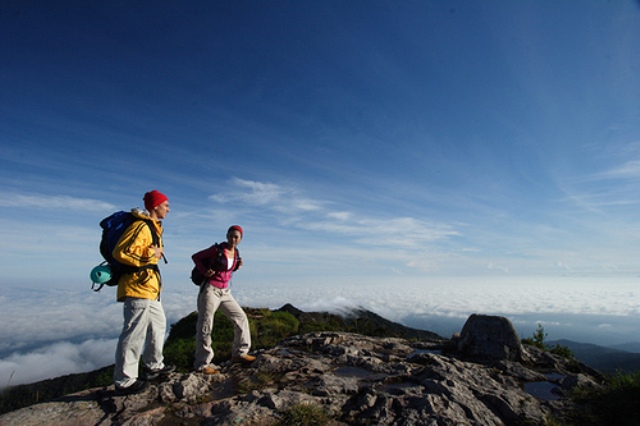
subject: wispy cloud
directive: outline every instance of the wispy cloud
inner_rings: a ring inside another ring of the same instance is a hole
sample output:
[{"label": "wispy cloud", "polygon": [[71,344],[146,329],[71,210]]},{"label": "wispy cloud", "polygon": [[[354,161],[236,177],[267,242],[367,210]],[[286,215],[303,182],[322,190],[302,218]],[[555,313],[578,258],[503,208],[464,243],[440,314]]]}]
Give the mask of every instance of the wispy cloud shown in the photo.
[{"label": "wispy cloud", "polygon": [[30,195],[10,193],[0,193],[0,207],[15,208],[27,208],[50,209],[62,210],[85,211],[109,211],[114,209],[115,205],[98,200],[82,198],[76,198],[64,195],[51,196],[47,195]]},{"label": "wispy cloud", "polygon": [[613,178],[630,179],[636,179],[640,178],[640,159],[633,159],[625,162],[616,167],[610,169],[600,174],[595,175],[604,178],[608,178],[615,179]]},{"label": "wispy cloud", "polygon": [[411,217],[396,217],[382,218],[348,210],[341,206],[337,209],[330,209],[338,203],[327,200],[318,200],[306,197],[300,189],[275,184],[245,180],[236,178],[230,182],[231,189],[211,196],[212,200],[222,203],[247,203],[279,214],[279,218],[289,226],[294,225],[299,229],[327,234],[353,237],[355,243],[370,245],[393,245],[416,246],[450,238],[461,234],[452,225],[444,223],[436,223]]},{"label": "wispy cloud", "polygon": [[233,178],[230,183],[234,190],[231,191],[218,193],[211,196],[210,199],[220,203],[246,203],[253,206],[264,206],[276,211],[292,214],[299,212],[314,211],[319,210],[322,206],[320,202],[306,198],[300,195],[298,190],[294,188],[281,186],[273,183],[252,181],[238,178]]}]

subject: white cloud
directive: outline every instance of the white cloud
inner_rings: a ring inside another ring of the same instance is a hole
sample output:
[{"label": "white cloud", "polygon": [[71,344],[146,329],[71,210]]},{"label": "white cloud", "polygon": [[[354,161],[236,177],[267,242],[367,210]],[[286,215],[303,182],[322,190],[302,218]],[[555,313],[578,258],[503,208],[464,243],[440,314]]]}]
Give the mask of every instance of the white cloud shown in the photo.
[{"label": "white cloud", "polygon": [[[354,307],[364,307],[390,320],[438,333],[445,337],[458,330],[472,312],[510,317],[521,335],[529,336],[540,322],[553,339],[565,338],[592,343],[637,341],[637,324],[640,319],[640,296],[635,279],[539,278],[411,278],[386,275],[377,281],[330,282],[322,277],[310,277],[299,285],[284,285],[241,282],[231,288],[241,306],[277,309],[289,303],[305,311],[322,311],[337,312]],[[122,324],[121,305],[113,300],[114,294],[108,290],[88,296],[89,288],[73,292],[46,288],[32,289],[4,287],[0,293],[0,340],[5,357],[0,360],[0,386],[22,383],[103,367],[113,363],[116,340]],[[184,288],[173,288],[163,292],[163,302],[169,325],[174,323],[195,310],[196,290],[191,284],[186,292]]]},{"label": "white cloud", "polygon": [[635,179],[640,178],[640,160],[631,160],[625,162],[618,166],[595,176],[602,178],[612,178],[631,179]]},{"label": "white cloud", "polygon": [[509,272],[509,267],[502,265],[497,265],[493,263],[489,263],[487,266],[487,269],[492,271],[495,270],[500,271],[506,274],[510,273]]},{"label": "white cloud", "polygon": [[92,371],[114,363],[116,339],[108,340],[88,340],[78,344],[67,342],[60,342],[45,346],[28,353],[16,353],[0,361],[0,389],[6,386],[24,384],[68,374]]},{"label": "white cloud", "polygon": [[459,235],[459,233],[450,224],[434,223],[409,217],[378,218],[352,211],[342,210],[332,210],[327,207],[332,204],[326,201],[314,200],[300,195],[300,190],[271,183],[258,182],[235,178],[231,181],[232,190],[210,196],[212,200],[223,203],[239,202],[260,206],[279,213],[278,219],[287,226],[295,226],[299,229],[330,234],[353,237],[358,244],[414,246]]},{"label": "white cloud", "polygon": [[297,190],[272,183],[264,182],[260,182],[237,178],[233,178],[230,183],[233,189],[229,191],[224,191],[210,196],[210,199],[222,203],[245,203],[252,206],[265,206],[273,210],[286,213],[294,214],[298,212],[314,211],[321,208],[321,203],[317,201],[306,198],[299,195]]},{"label": "white cloud", "polygon": [[[274,203],[278,201],[285,192],[280,186],[270,183],[264,183],[235,178],[230,182],[237,187],[239,191],[223,192],[210,196],[214,200],[223,203],[233,202],[238,201],[260,206]],[[247,189],[249,192],[240,192],[240,189]]]},{"label": "white cloud", "polygon": [[0,207],[19,208],[35,208],[80,211],[109,211],[115,208],[112,204],[97,200],[91,199],[78,198],[62,195],[55,196],[41,195],[28,195],[8,193],[0,193]]},{"label": "white cloud", "polygon": [[555,262],[555,266],[561,270],[572,271],[572,269],[570,266],[563,262],[558,260],[558,261]]},{"label": "white cloud", "polygon": [[352,218],[352,213],[344,211],[337,211],[335,212],[331,212],[327,213],[327,217],[331,219],[334,219],[340,221],[346,221]]}]

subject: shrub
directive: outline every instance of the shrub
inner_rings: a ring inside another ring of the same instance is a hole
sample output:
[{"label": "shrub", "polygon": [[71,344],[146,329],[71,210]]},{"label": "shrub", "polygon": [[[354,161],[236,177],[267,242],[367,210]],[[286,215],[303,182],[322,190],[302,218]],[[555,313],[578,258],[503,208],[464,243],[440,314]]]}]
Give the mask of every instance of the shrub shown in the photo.
[{"label": "shrub", "polygon": [[260,320],[256,322],[256,332],[257,336],[255,340],[255,344],[256,348],[267,348],[275,346],[281,340],[297,333],[299,326],[299,321],[292,314],[285,312],[272,312],[268,311]]},{"label": "shrub", "polygon": [[[274,347],[281,340],[298,332],[299,322],[292,314],[285,312],[273,312],[268,309],[245,309],[249,322],[252,339],[252,350]],[[195,336],[197,320],[197,312],[194,312],[172,326],[170,333],[164,347],[165,360],[169,364],[174,364],[180,369],[186,371],[193,367],[195,348]],[[217,311],[214,317],[214,323],[212,335],[212,348],[214,352],[214,363],[221,363],[231,358],[234,333],[234,327],[232,322],[224,316],[221,311]]]},{"label": "shrub", "polygon": [[627,426],[637,425],[640,418],[640,382],[640,370],[632,373],[619,373],[607,376],[603,387],[582,389],[574,393],[573,397],[576,402],[582,404],[587,408],[582,412],[572,415],[572,424],[584,426],[598,425]]},{"label": "shrub", "polygon": [[164,356],[167,364],[174,364],[179,371],[187,371],[191,369],[194,361],[195,347],[195,338],[186,338],[184,339],[174,340],[169,344],[165,344],[164,349]]},{"label": "shrub", "polygon": [[556,355],[569,359],[574,359],[574,354],[568,347],[557,344],[555,347],[546,345],[545,340],[548,335],[544,330],[543,326],[539,322],[537,329],[531,338],[522,339],[522,343],[530,345],[538,348],[544,351],[548,351]]},{"label": "shrub", "polygon": [[329,417],[323,408],[317,405],[300,403],[292,406],[280,413],[281,417],[279,421],[275,423],[278,426],[323,426],[329,424],[330,420]]},{"label": "shrub", "polygon": [[528,344],[529,345],[534,346],[540,349],[545,350],[547,349],[544,343],[544,341],[548,335],[544,330],[543,326],[539,322],[537,325],[537,330],[533,334],[532,338],[528,338],[522,339],[522,343]]},{"label": "shrub", "polygon": [[[164,355],[167,364],[174,364],[181,370],[185,371],[190,370],[193,366],[195,351],[195,336],[197,321],[197,312],[193,312],[173,325],[164,346]],[[214,325],[212,335],[212,348],[214,352],[214,362],[221,362],[231,358],[231,347],[233,340],[233,325],[219,310],[214,317]]]}]

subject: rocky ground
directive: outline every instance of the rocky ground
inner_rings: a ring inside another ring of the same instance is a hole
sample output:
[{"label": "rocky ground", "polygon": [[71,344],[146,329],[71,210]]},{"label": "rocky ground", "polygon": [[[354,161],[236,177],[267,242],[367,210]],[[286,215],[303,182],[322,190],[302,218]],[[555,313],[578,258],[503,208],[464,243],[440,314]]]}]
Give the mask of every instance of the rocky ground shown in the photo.
[{"label": "rocky ground", "polygon": [[322,332],[288,338],[275,347],[257,354],[257,360],[249,366],[229,363],[222,365],[222,374],[213,376],[191,373],[175,373],[155,382],[142,394],[127,396],[116,396],[112,387],[88,390],[53,401],[32,406],[0,416],[0,425],[32,425],[53,424],[76,425],[266,425],[289,424],[294,412],[310,415],[323,415],[329,425],[545,425],[551,420],[560,421],[574,407],[567,394],[575,387],[598,386],[600,379],[598,373],[581,364],[558,357],[530,346],[522,346],[510,323],[504,318],[473,315],[467,322],[460,335],[449,341],[438,340],[415,342],[394,338],[377,338],[348,333]]}]

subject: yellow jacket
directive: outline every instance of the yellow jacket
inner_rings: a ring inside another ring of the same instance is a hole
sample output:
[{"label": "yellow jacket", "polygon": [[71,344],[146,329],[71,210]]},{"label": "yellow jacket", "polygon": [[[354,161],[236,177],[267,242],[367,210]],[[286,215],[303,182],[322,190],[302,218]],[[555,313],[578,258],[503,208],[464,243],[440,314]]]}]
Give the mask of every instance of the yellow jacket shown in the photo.
[{"label": "yellow jacket", "polygon": [[[151,248],[153,240],[149,226],[142,220],[136,220],[124,231],[112,253],[115,260],[125,265],[136,267],[142,267],[157,264],[159,259],[155,256],[155,251]],[[124,273],[118,283],[117,300],[122,301],[127,297],[150,299],[154,300],[159,298],[161,287],[161,279],[159,269],[155,266],[155,268],[143,269],[139,271],[130,273]],[[133,209],[132,213],[135,217],[149,221],[153,225],[159,240],[159,246],[162,247],[162,227],[160,222],[140,213]]]}]

